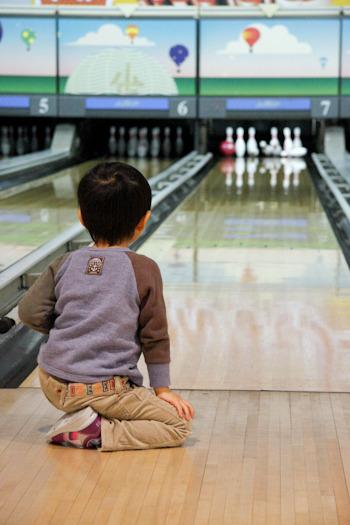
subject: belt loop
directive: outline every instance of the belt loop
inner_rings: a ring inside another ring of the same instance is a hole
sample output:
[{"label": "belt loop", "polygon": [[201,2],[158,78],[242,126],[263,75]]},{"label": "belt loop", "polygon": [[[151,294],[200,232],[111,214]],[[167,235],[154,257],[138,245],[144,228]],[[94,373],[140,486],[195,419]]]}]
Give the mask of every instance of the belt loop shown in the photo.
[{"label": "belt loop", "polygon": [[128,390],[129,378],[127,377],[123,377],[119,378],[121,379],[121,391],[123,391],[123,392]]},{"label": "belt loop", "polygon": [[115,392],[118,393],[121,391],[122,385],[122,380],[120,376],[116,376],[114,377],[115,383]]},{"label": "belt loop", "polygon": [[120,393],[121,391],[125,390],[125,387],[128,381],[128,378],[126,377],[116,376],[114,377],[115,385],[115,391],[116,393]]}]

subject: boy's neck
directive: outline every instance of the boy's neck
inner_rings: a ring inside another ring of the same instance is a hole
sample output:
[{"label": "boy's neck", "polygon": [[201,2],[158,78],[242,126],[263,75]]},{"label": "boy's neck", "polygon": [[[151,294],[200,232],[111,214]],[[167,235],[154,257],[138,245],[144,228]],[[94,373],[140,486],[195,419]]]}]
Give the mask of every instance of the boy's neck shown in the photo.
[{"label": "boy's neck", "polygon": [[104,248],[102,249],[109,248],[126,248],[129,246],[129,242],[123,242],[113,245],[109,245],[108,243],[102,242],[97,242],[91,247],[96,248]]}]

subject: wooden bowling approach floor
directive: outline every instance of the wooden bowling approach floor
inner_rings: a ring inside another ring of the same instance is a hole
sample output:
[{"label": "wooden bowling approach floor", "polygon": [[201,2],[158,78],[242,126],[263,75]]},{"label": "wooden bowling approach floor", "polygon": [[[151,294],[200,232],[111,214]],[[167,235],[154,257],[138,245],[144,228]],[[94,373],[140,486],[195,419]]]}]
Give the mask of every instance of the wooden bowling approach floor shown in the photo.
[{"label": "wooden bowling approach floor", "polygon": [[350,332],[348,325],[350,273],[305,169],[297,166],[260,166],[252,176],[252,166],[238,182],[233,166],[219,162],[197,188],[141,248],[140,252],[156,259],[162,271],[172,346],[172,386],[193,403],[196,411],[191,438],[181,448],[111,453],[60,447],[46,444],[43,436],[60,415],[45,399],[39,388],[36,371],[17,389],[0,390],[0,524],[88,524],[92,523],[154,525],[245,525],[350,524],[350,390],[349,386]]}]

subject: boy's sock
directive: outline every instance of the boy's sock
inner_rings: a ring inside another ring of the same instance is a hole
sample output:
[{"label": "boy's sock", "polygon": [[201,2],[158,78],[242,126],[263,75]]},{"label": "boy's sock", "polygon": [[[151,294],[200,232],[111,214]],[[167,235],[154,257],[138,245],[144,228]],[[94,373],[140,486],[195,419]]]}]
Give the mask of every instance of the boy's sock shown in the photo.
[{"label": "boy's sock", "polygon": [[94,411],[90,406],[84,409],[73,413],[66,414],[59,419],[46,436],[47,440],[54,443],[58,443],[64,445],[70,445],[79,448],[95,448],[101,446],[101,418],[98,413]]}]

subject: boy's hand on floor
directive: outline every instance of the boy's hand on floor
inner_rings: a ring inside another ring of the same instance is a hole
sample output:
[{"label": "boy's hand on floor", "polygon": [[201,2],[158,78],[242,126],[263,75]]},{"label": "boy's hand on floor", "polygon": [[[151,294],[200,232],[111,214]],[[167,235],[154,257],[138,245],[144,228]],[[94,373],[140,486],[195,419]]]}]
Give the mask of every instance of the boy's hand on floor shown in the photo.
[{"label": "boy's hand on floor", "polygon": [[189,419],[194,417],[194,410],[192,404],[190,403],[179,395],[169,389],[170,388],[153,388],[157,396],[158,397],[174,406],[177,410],[180,418],[184,415],[186,420],[189,421]]}]

